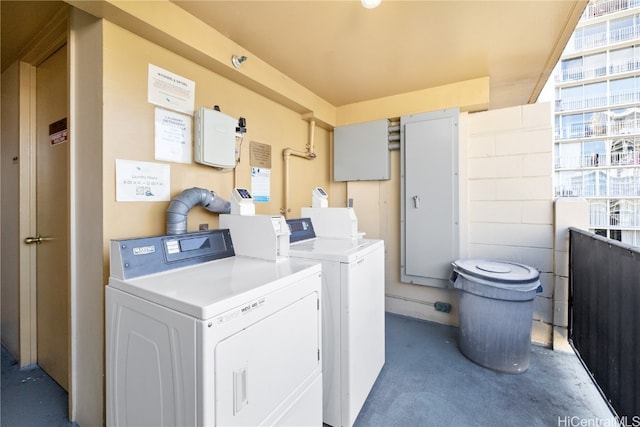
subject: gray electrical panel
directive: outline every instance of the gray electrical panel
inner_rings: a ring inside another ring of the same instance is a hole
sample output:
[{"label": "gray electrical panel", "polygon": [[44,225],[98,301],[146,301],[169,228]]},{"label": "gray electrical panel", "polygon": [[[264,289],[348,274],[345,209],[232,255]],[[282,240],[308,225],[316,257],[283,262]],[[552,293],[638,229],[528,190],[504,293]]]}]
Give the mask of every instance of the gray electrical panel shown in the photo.
[{"label": "gray electrical panel", "polygon": [[459,109],[448,109],[439,111],[401,117],[401,282],[440,287],[447,287],[452,263],[458,258],[460,251],[458,159],[458,131]]},{"label": "gray electrical panel", "polygon": [[389,123],[387,119],[336,127],[334,131],[334,181],[385,180],[390,179],[389,128]]}]

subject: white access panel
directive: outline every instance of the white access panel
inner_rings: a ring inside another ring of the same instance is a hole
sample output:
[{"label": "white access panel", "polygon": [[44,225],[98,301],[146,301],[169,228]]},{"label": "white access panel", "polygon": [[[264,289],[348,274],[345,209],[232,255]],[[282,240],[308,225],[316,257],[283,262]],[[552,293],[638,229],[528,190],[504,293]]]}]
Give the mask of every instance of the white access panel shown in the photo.
[{"label": "white access panel", "polygon": [[401,278],[402,282],[441,287],[447,287],[452,262],[458,258],[460,249],[459,212],[458,125],[459,111],[455,108],[433,112],[401,117]]},{"label": "white access panel", "polygon": [[290,258],[301,258],[322,262],[322,296],[323,422],[334,427],[352,427],[385,362],[384,281],[384,244],[383,240],[359,239],[314,238],[290,244]]},{"label": "white access panel", "polygon": [[195,114],[194,161],[205,165],[220,168],[235,168],[236,164],[236,147],[235,140],[237,120],[219,111],[205,108],[200,108]]}]

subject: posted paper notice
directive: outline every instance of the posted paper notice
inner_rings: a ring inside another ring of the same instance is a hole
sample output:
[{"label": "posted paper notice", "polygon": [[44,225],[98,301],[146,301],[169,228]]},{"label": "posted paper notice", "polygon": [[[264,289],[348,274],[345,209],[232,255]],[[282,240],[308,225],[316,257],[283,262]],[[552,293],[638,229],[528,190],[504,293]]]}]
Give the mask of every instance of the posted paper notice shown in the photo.
[{"label": "posted paper notice", "polygon": [[186,115],[156,107],[155,112],[155,160],[161,160],[182,163],[191,163],[192,153],[192,117]]},{"label": "posted paper notice", "polygon": [[170,201],[170,169],[169,165],[120,159],[116,159],[116,201]]},{"label": "posted paper notice", "polygon": [[251,167],[251,191],[253,198],[255,202],[270,202],[270,169]]},{"label": "posted paper notice", "polygon": [[149,63],[148,72],[148,102],[159,106],[193,115],[194,111],[195,89],[195,82]]}]

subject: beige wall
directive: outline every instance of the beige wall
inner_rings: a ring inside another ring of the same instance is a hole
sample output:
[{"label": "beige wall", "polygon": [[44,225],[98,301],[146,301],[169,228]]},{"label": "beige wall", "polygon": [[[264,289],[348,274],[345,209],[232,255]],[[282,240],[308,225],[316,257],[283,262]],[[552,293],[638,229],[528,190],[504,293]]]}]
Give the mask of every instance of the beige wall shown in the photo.
[{"label": "beige wall", "polygon": [[19,222],[19,199],[17,182],[19,182],[19,162],[13,158],[19,158],[19,90],[20,76],[19,72],[20,64],[16,62],[2,74],[2,107],[2,112],[0,156],[1,187],[0,191],[2,204],[1,225],[0,269],[1,275],[1,343],[14,355],[19,355],[19,290],[17,286],[19,274],[19,230],[16,226]]},{"label": "beige wall", "polygon": [[[309,122],[299,114],[218,75],[172,52],[105,21],[104,26],[104,139],[103,165],[105,239],[161,234],[165,232],[165,212],[169,202],[115,202],[115,159],[124,159],[154,162],[154,105],[147,102],[148,65],[152,64],[182,76],[195,82],[195,108],[218,105],[224,113],[236,118],[242,116],[247,120],[247,131],[244,137],[241,152],[241,161],[236,170],[237,186],[251,189],[249,151],[251,140],[270,145],[272,158],[270,203],[256,203],[257,214],[279,214],[283,208],[283,151],[287,146],[303,152],[309,139]],[[290,196],[291,216],[299,216],[301,207],[310,205],[312,189],[316,186],[330,187],[330,133],[325,129],[315,126],[314,133],[316,159],[310,160],[293,157],[290,164]],[[172,197],[193,186],[209,189],[228,200],[234,184],[234,172],[229,170],[222,171],[195,163],[185,164],[156,161],[170,165]],[[206,223],[211,228],[218,227],[218,217],[196,205],[188,215],[188,231],[196,231],[199,224]],[[329,200],[332,205],[344,206],[344,201],[334,196]],[[105,257],[107,248],[105,240]]]},{"label": "beige wall", "polygon": [[2,343],[18,360],[21,367],[36,363],[37,345],[35,331],[36,324],[35,261],[35,246],[22,244],[23,237],[35,234],[35,223],[26,212],[35,211],[35,165],[31,141],[35,141],[35,134],[31,125],[35,117],[35,68],[25,62],[15,62],[2,75],[2,138],[1,151],[2,157],[1,176],[2,188],[1,259],[0,263],[2,304]]},{"label": "beige wall", "polygon": [[70,156],[71,251],[71,364],[70,419],[81,425],[99,425],[103,422],[104,376],[104,288],[106,273],[103,257],[103,201],[104,195],[102,172],[103,140],[102,95],[102,21],[73,8],[70,19],[69,50],[69,64],[70,94],[69,98]]}]

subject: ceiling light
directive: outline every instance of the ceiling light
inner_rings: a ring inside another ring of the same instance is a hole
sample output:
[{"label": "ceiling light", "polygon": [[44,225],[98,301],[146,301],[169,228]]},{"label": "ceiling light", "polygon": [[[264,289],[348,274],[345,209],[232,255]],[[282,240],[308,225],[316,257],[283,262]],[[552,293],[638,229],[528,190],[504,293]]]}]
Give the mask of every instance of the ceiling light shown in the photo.
[{"label": "ceiling light", "polygon": [[381,0],[361,0],[362,6],[368,9],[372,9],[377,7],[381,2]]}]

